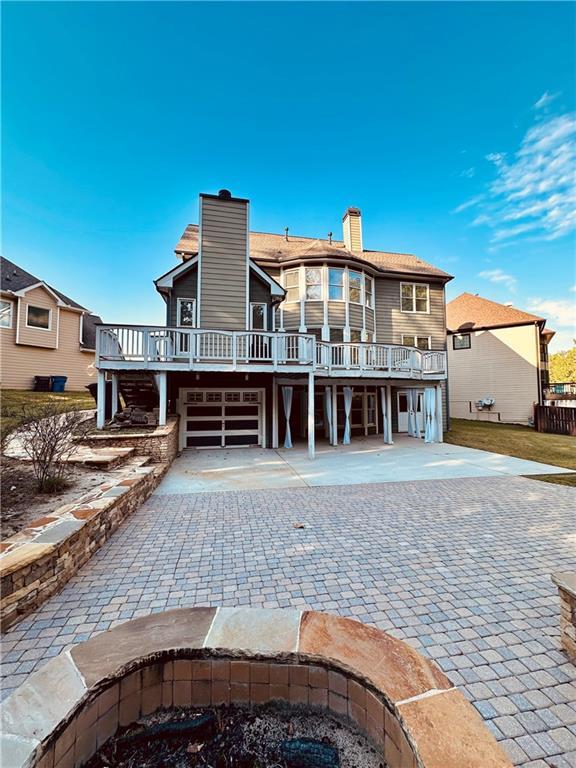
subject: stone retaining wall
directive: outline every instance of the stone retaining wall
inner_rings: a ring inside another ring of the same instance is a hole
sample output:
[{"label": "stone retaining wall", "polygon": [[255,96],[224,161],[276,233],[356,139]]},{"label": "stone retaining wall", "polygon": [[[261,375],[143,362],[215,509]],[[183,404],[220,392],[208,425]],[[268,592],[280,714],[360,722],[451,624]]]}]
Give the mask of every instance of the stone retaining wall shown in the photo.
[{"label": "stone retaining wall", "polygon": [[564,650],[572,661],[576,662],[576,572],[565,572],[553,574],[552,579],[558,589],[560,601],[560,612],[561,642]]},{"label": "stone retaining wall", "polygon": [[165,426],[157,427],[153,430],[140,430],[134,429],[128,432],[122,433],[111,430],[103,430],[99,432],[94,432],[82,439],[82,443],[93,448],[114,447],[134,447],[136,455],[149,457],[153,462],[166,462],[171,463],[177,455],[179,447],[178,441],[179,435],[178,424],[179,416],[170,416]]},{"label": "stone retaining wall", "polygon": [[3,542],[0,557],[1,594],[0,603],[0,627],[3,632],[26,616],[62,587],[112,534],[126,517],[142,503],[156,487],[169,464],[145,466],[143,459],[133,460],[115,474],[114,480],[84,495],[74,504],[68,504],[29,524],[27,528]]},{"label": "stone retaining wall", "polygon": [[247,707],[275,702],[327,712],[362,729],[391,768],[512,768],[509,761],[472,706],[436,666],[407,645],[381,631],[352,620],[296,609],[199,608],[174,610],[127,622],[99,635],[52,660],[34,674],[5,702],[2,717],[2,759],[12,768],[64,768],[83,765],[120,728],[164,707],[218,707],[231,704]]}]

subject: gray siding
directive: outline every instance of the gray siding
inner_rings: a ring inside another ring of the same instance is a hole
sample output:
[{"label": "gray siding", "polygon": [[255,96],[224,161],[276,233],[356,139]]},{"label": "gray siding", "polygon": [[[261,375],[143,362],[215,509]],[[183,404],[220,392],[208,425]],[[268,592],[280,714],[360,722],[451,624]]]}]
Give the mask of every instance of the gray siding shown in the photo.
[{"label": "gray siding", "polygon": [[250,302],[266,303],[268,306],[268,329],[272,330],[272,310],[270,286],[260,278],[251,270],[250,273],[250,287],[249,292],[250,298]]},{"label": "gray siding", "polygon": [[349,322],[350,328],[360,330],[363,328],[363,309],[361,305],[351,303],[349,306]]},{"label": "gray siding", "polygon": [[340,327],[344,327],[345,323],[345,306],[343,302],[334,302],[328,301],[328,320],[329,326]]},{"label": "gray siding", "polygon": [[366,329],[370,332],[374,332],[374,311],[367,307],[366,310]]},{"label": "gray siding", "polygon": [[204,328],[239,330],[246,328],[248,217],[247,203],[235,200],[218,200],[202,196],[201,217],[201,235],[200,258],[201,262],[200,319],[199,325]]},{"label": "gray siding", "polygon": [[375,287],[376,315],[376,339],[378,343],[402,344],[402,334],[411,334],[431,336],[432,349],[445,350],[446,342],[445,301],[443,285],[433,283],[429,283],[430,303],[430,313],[404,313],[400,311],[400,282],[425,282],[421,280],[405,281],[377,278]]},{"label": "gray siding", "polygon": [[197,283],[198,273],[197,266],[195,265],[186,272],[174,280],[173,287],[171,292],[168,298],[166,310],[166,324],[173,327],[178,325],[177,308],[177,298],[197,299]]},{"label": "gray siding", "polygon": [[298,329],[300,325],[300,302],[293,302],[289,303],[283,302],[281,306],[283,309],[284,327],[291,330]]},{"label": "gray siding", "polygon": [[322,301],[307,301],[305,305],[305,316],[306,326],[315,328],[318,327],[322,327],[324,315],[324,306]]}]

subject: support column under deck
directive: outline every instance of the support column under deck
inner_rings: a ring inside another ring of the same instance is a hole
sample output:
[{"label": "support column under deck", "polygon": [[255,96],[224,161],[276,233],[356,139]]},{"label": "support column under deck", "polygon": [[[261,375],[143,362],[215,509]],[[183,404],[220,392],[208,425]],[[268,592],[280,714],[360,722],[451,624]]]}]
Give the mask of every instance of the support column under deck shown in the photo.
[{"label": "support column under deck", "polygon": [[158,373],[159,404],[159,413],[158,422],[159,426],[165,426],[167,422],[167,373],[165,371]]},{"label": "support column under deck", "polygon": [[98,429],[103,429],[105,422],[106,385],[105,372],[99,370],[97,376],[97,404],[96,425]]},{"label": "support column under deck", "polygon": [[315,419],[314,408],[315,404],[314,391],[314,374],[311,370],[308,375],[308,455],[310,459],[315,459]]},{"label": "support column under deck", "polygon": [[332,385],[332,445],[336,446],[338,443],[338,435],[337,412],[337,385]]},{"label": "support column under deck", "polygon": [[279,437],[278,422],[279,418],[278,409],[278,385],[275,380],[273,380],[272,387],[272,448],[276,450],[279,446]]},{"label": "support column under deck", "polygon": [[436,392],[436,404],[437,436],[437,441],[442,444],[443,441],[443,413],[442,392],[442,388],[441,383],[435,386]]}]

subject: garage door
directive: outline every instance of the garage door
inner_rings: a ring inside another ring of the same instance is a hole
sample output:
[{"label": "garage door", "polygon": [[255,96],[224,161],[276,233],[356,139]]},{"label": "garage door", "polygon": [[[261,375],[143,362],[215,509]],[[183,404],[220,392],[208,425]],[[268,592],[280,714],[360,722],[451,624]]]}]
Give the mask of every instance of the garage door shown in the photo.
[{"label": "garage door", "polygon": [[253,446],[263,444],[263,410],[264,390],[229,389],[220,390],[180,389],[181,448],[192,447],[203,448]]}]

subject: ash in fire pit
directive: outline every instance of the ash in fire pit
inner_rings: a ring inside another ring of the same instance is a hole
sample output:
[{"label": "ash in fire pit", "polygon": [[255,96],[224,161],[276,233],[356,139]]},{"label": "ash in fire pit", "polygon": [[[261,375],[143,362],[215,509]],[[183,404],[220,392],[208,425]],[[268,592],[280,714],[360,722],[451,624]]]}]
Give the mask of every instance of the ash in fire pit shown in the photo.
[{"label": "ash in fire pit", "polygon": [[124,729],[106,743],[88,764],[87,768],[216,768],[385,768],[382,757],[363,735],[348,723],[344,724],[330,714],[278,704],[246,708],[236,706],[214,709],[166,709],[151,715]]}]

